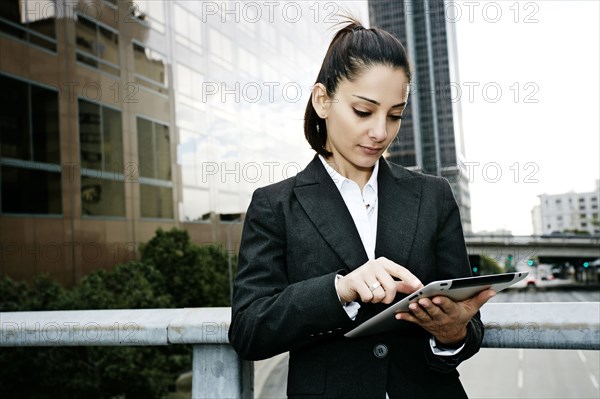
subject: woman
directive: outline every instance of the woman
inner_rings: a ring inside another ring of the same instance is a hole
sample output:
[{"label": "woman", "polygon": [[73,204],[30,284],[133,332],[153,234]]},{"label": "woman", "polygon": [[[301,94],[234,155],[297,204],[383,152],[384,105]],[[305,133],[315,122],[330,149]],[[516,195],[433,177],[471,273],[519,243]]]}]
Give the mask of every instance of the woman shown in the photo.
[{"label": "woman", "polygon": [[457,205],[447,180],[413,172],[385,160],[382,155],[398,133],[408,98],[411,73],[405,50],[398,40],[383,30],[363,28],[357,21],[350,21],[333,39],[324,60],[306,110],[304,127],[307,140],[317,153],[311,163],[295,177],[256,190],[246,215],[239,256],[239,269],[234,288],[230,342],[241,357],[251,360],[263,359],[286,351],[290,352],[287,394],[291,397],[398,398],[465,397],[456,369],[459,363],[478,352],[484,331],[477,311],[495,292],[488,290],[467,301],[454,302],[447,298],[422,299],[407,313],[398,314],[398,330],[359,338],[345,338],[343,334],[380,311],[394,301],[434,280],[469,276],[470,270]]}]

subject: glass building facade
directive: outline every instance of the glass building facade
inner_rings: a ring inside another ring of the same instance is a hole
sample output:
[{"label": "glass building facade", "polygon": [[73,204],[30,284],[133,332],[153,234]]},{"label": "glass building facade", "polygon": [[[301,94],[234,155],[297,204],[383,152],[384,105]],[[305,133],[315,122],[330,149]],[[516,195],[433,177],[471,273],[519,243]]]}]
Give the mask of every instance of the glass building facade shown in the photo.
[{"label": "glass building facade", "polygon": [[[136,258],[139,244],[149,240],[157,229],[186,228],[196,243],[230,243],[230,251],[237,252],[243,216],[255,188],[292,176],[303,168],[313,155],[302,134],[303,111],[331,34],[335,13],[343,10],[338,3],[301,2],[61,0],[5,0],[0,3],[0,239],[1,249],[0,274],[26,280],[43,271],[69,286],[88,272]],[[348,7],[366,14],[366,2],[349,2]]]},{"label": "glass building facade", "polygon": [[452,16],[447,14],[451,8],[448,1],[410,0],[383,0],[369,2],[369,13],[372,26],[383,28],[397,36],[405,46],[414,69],[409,102],[398,138],[391,146],[389,159],[393,162],[431,174],[446,177],[450,182],[460,208],[463,229],[467,232],[471,232],[470,202],[468,175],[464,165],[465,153],[463,139],[460,102],[453,97],[452,88],[459,83],[455,29]]}]

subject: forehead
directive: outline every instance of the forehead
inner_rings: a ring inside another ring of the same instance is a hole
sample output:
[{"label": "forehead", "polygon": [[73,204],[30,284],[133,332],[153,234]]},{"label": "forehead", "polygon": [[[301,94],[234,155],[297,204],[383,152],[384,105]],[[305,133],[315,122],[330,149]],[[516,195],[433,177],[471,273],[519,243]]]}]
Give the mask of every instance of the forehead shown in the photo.
[{"label": "forehead", "polygon": [[372,99],[383,105],[392,105],[407,101],[409,90],[409,83],[407,75],[404,70],[383,65],[376,65],[365,68],[352,82],[344,78],[339,84],[338,91],[341,95],[358,95]]}]

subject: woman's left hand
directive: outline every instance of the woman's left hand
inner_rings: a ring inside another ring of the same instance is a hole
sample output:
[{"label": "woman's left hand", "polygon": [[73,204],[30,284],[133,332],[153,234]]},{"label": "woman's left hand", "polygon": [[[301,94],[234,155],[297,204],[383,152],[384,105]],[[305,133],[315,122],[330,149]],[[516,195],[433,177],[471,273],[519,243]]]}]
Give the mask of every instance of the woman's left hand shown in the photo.
[{"label": "woman's left hand", "polygon": [[488,289],[469,299],[459,302],[455,302],[450,298],[442,296],[437,296],[433,298],[422,298],[418,301],[409,305],[410,312],[402,312],[397,314],[396,318],[400,320],[405,320],[419,325],[426,330],[431,333],[440,344],[450,346],[459,344],[465,339],[467,332],[467,326],[470,320],[485,303],[495,295],[495,290]]}]

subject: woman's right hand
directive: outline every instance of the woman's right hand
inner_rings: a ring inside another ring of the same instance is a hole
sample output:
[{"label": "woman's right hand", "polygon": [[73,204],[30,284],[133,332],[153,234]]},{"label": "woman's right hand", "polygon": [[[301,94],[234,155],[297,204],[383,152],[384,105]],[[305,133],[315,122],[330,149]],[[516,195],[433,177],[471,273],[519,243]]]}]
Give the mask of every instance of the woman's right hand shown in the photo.
[{"label": "woman's right hand", "polygon": [[[369,302],[376,303],[382,302],[389,305],[394,299],[397,292],[409,294],[423,287],[422,282],[406,268],[384,257],[380,257],[374,260],[370,260],[350,273],[344,276],[337,281],[336,290],[341,302],[349,303],[359,299],[365,303]],[[394,280],[395,276],[401,280],[399,281]]]}]

